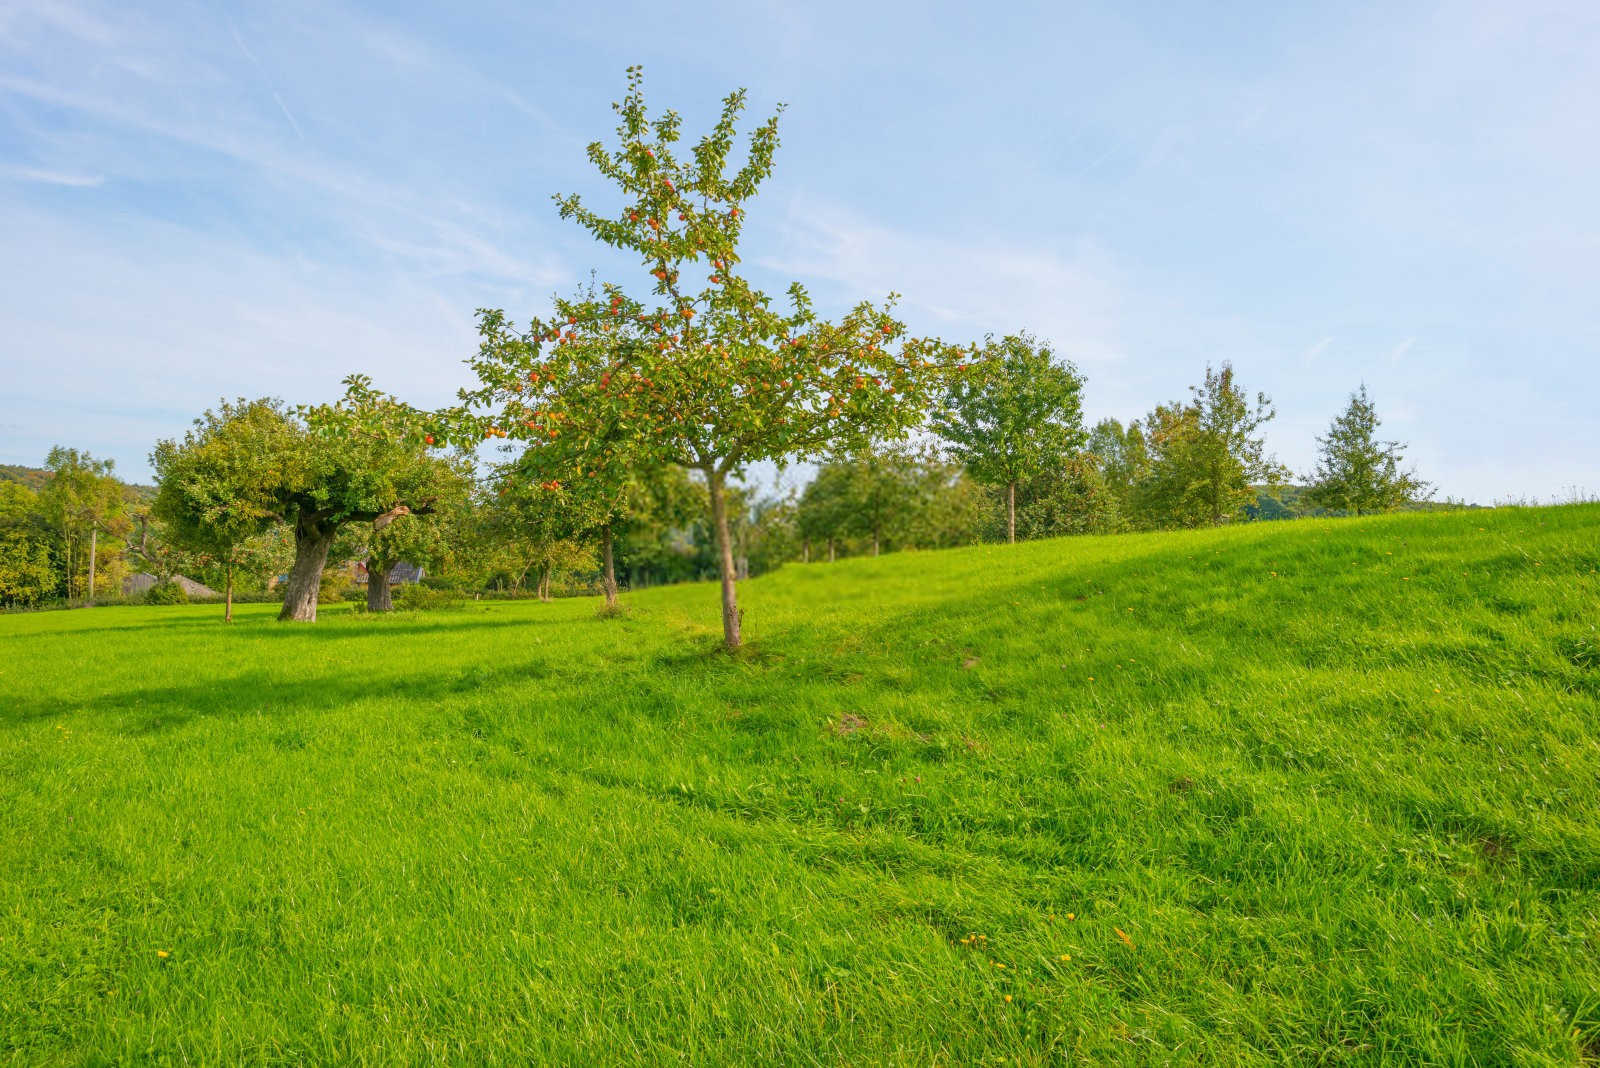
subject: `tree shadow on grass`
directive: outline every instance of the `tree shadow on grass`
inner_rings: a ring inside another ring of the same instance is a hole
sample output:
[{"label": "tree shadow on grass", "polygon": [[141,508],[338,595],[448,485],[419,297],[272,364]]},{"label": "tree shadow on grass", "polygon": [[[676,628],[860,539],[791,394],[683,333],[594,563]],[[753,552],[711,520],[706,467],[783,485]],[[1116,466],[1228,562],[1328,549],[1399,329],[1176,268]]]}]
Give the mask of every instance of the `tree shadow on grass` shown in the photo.
[{"label": "tree shadow on grass", "polygon": [[408,615],[404,617],[385,617],[362,622],[333,625],[281,623],[275,619],[225,623],[220,619],[177,620],[92,627],[76,627],[69,630],[0,634],[0,642],[36,640],[43,637],[70,637],[99,633],[131,634],[160,630],[204,631],[269,640],[306,640],[323,641],[344,638],[363,638],[460,630],[464,627],[479,628],[529,627],[568,622],[565,618],[476,618],[450,614],[418,618]]},{"label": "tree shadow on grass", "polygon": [[223,679],[209,678],[188,684],[126,689],[77,701],[28,696],[9,701],[0,713],[0,726],[14,728],[51,717],[86,714],[106,718],[106,725],[136,736],[174,729],[196,719],[211,717],[236,719],[263,716],[285,716],[307,711],[332,711],[355,701],[392,698],[410,701],[440,699],[459,694],[489,690],[548,677],[552,671],[545,660],[536,658],[512,665],[488,667],[479,664],[426,674],[389,675],[371,678],[348,674],[292,680],[260,668]]}]

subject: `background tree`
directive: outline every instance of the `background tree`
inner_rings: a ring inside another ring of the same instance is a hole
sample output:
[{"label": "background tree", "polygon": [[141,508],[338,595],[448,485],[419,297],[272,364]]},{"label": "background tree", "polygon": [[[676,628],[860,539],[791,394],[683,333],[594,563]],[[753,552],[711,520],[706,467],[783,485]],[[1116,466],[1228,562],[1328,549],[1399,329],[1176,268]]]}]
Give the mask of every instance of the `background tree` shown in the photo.
[{"label": "background tree", "polygon": [[847,464],[828,461],[819,465],[813,477],[802,492],[798,503],[796,520],[804,557],[809,560],[811,546],[825,547],[827,558],[831,563],[836,557],[838,543],[847,536],[852,523],[850,488],[851,472]]},{"label": "background tree", "polygon": [[0,607],[35,607],[54,591],[59,581],[47,545],[40,541],[30,539],[16,531],[0,531]]},{"label": "background tree", "polygon": [[770,173],[778,140],[776,115],[751,132],[743,165],[729,174],[728,160],[746,99],[743,90],[728,95],[716,125],[680,159],[681,119],[670,110],[651,120],[644,103],[639,70],[631,68],[627,97],[615,107],[621,119],[616,147],[591,144],[588,159],[621,192],[623,203],[614,215],[592,211],[575,196],[557,198],[561,216],[576,221],[599,241],[638,256],[653,282],[648,299],[635,299],[617,285],[575,300],[557,300],[555,313],[518,332],[498,310],[480,313],[481,350],[472,363],[482,387],[462,394],[465,406],[497,413],[465,425],[480,432],[553,442],[571,451],[567,481],[588,477],[596,457],[631,463],[672,463],[697,471],[704,477],[721,578],[724,645],[736,649],[741,639],[726,494],[729,479],[749,463],[810,455],[848,441],[892,436],[921,421],[932,391],[965,357],[937,340],[910,338],[888,308],[861,303],[836,323],[819,318],[801,285],[790,285],[788,309],[780,311],[740,273],[738,249],[747,204]]},{"label": "background tree", "polygon": [[963,466],[943,459],[936,453],[930,450],[921,454],[913,470],[916,498],[902,526],[902,536],[907,547],[934,549],[976,544],[982,540],[985,523],[993,511],[988,489],[967,475]]},{"label": "background tree", "polygon": [[1267,455],[1260,428],[1274,417],[1269,398],[1259,392],[1253,404],[1235,382],[1232,366],[1225,361],[1217,371],[1208,366],[1202,386],[1191,387],[1191,401],[1159,406],[1145,419],[1144,428],[1150,468],[1136,491],[1136,508],[1150,525],[1187,527],[1222,524],[1256,501],[1254,482],[1275,483],[1287,478],[1287,470]]},{"label": "background tree", "polygon": [[147,526],[140,541],[140,552],[160,578],[169,579],[180,565],[173,552],[211,558],[223,569],[225,621],[231,623],[235,573],[250,552],[249,544],[280,522],[280,460],[295,457],[302,446],[300,435],[278,402],[268,399],[250,401],[241,399],[204,412],[181,442],[170,439],[159,441],[150,456],[158,487],[149,515],[160,525],[153,540]]},{"label": "background tree", "polygon": [[766,497],[753,493],[747,512],[748,519],[740,546],[749,575],[758,575],[775,570],[796,557],[800,550],[800,539],[797,522],[798,506],[797,494],[792,492]]},{"label": "background tree", "polygon": [[51,552],[52,531],[40,503],[38,493],[20,482],[0,481],[0,604],[9,607],[35,607],[60,589],[62,581]]},{"label": "background tree", "polygon": [[88,452],[57,446],[51,449],[45,465],[51,476],[40,496],[40,505],[60,534],[64,564],[62,571],[66,579],[66,596],[70,599],[78,591],[77,578],[80,569],[86,573],[85,583],[81,589],[86,600],[92,603],[96,593],[101,554],[100,533],[119,535],[128,531],[125,487],[113,474],[114,461],[96,460]]},{"label": "background tree", "polygon": [[646,584],[677,581],[695,577],[689,533],[696,521],[704,518],[706,512],[704,487],[695,484],[685,469],[673,464],[652,469],[648,478],[635,479],[630,484],[626,520],[618,532],[617,563],[629,576],[630,586],[637,588]]},{"label": "background tree", "polygon": [[919,502],[920,474],[914,457],[906,449],[870,444],[852,450],[837,462],[845,472],[844,491],[848,530],[866,540],[873,556],[879,555],[886,540],[899,538],[909,515]]},{"label": "background tree", "polygon": [[413,490],[433,502],[429,511],[397,517],[392,523],[361,530],[365,540],[361,548],[367,574],[366,605],[368,612],[382,613],[393,610],[391,579],[395,567],[403,561],[418,567],[434,567],[447,563],[460,541],[459,529],[464,522],[472,485],[470,462],[466,457],[444,458],[427,458],[423,479]]},{"label": "background tree", "polygon": [[1057,363],[1050,349],[1025,332],[987,341],[982,374],[954,382],[933,423],[935,431],[949,443],[950,451],[978,481],[1005,488],[1008,541],[1014,542],[1016,485],[1069,458],[1085,442],[1081,408],[1082,378],[1070,363]]},{"label": "background tree", "polygon": [[1381,423],[1364,383],[1350,397],[1346,410],[1334,419],[1326,436],[1318,436],[1319,460],[1302,497],[1313,505],[1358,515],[1389,510],[1432,495],[1432,487],[1410,471],[1401,470],[1404,448],[1400,442],[1377,440],[1376,432]]},{"label": "background tree", "polygon": [[1107,489],[1114,497],[1119,515],[1124,523],[1136,526],[1135,490],[1148,474],[1149,456],[1143,431],[1136,420],[1125,428],[1117,419],[1107,418],[1096,424],[1090,432],[1085,450],[1096,458],[1099,472]]},{"label": "background tree", "polygon": [[1090,452],[1082,452],[1050,467],[1020,486],[1017,525],[1027,539],[1114,532],[1124,526],[1119,502],[1100,473],[1098,456]]},{"label": "background tree", "polygon": [[596,514],[593,499],[530,482],[515,463],[500,466],[491,481],[492,492],[484,506],[484,529],[488,539],[504,561],[512,589],[521,589],[529,572],[536,574],[538,595],[541,600],[550,600],[553,579],[561,571],[588,570],[595,564],[594,553],[585,536],[596,528]]}]

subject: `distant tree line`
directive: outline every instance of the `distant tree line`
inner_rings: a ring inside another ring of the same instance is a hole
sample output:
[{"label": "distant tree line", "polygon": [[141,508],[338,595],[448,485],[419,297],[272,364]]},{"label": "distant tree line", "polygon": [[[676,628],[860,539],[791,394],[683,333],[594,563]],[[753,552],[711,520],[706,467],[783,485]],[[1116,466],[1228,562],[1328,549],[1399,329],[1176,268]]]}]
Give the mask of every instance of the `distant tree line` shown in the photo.
[{"label": "distant tree line", "polygon": [[[721,571],[703,474],[667,463],[627,477],[606,506],[532,482],[517,458],[484,467],[465,449],[443,455],[427,440],[411,442],[398,430],[421,416],[358,379],[339,404],[293,409],[274,399],[226,402],[203,414],[184,438],[159,442],[151,455],[157,488],[126,486],[109,463],[72,448],[53,448],[42,470],[20,468],[0,485],[0,603],[10,607],[115,598],[130,572],[189,576],[222,590],[228,619],[235,590],[254,598],[278,586],[284,619],[314,618],[316,602],[345,592],[327,578],[329,561],[364,563],[370,611],[393,609],[390,575],[401,562],[427,568],[431,583],[457,592],[551,595],[593,590],[614,603],[617,589],[713,578]],[[1228,364],[1207,371],[1187,400],[1163,404],[1127,427],[1110,418],[1084,430],[1081,373],[1030,337],[1020,334],[986,343],[974,374],[943,395],[911,438],[860,444],[822,456],[803,488],[771,494],[737,481],[725,487],[729,545],[736,579],[762,574],[786,563],[1071,535],[1182,528],[1307,515],[1358,515],[1416,506],[1431,497],[1429,486],[1403,465],[1403,445],[1379,437],[1380,419],[1363,385],[1320,438],[1317,465],[1298,482],[1266,452],[1260,429],[1273,415],[1268,398],[1245,396]],[[397,430],[386,438],[326,432],[330,422],[370,418],[386,409]]]}]

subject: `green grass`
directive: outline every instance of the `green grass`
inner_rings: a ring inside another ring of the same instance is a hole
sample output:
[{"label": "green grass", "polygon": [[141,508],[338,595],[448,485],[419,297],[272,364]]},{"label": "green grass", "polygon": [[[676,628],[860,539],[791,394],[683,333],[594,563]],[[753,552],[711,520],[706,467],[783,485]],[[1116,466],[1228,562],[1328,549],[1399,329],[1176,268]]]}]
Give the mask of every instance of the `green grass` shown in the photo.
[{"label": "green grass", "polygon": [[714,588],[680,587],[633,594],[625,619],[597,620],[594,601],[500,603],[374,619],[331,608],[313,628],[275,624],[271,606],[244,606],[230,629],[214,607],[103,609],[0,618],[0,1058],[19,1063],[191,1062],[822,1063],[1288,1062],[1579,1063],[1600,1053],[1600,507],[1585,506],[1256,525],[1204,533],[1078,539],[791,567],[743,586],[749,654],[718,655]]}]

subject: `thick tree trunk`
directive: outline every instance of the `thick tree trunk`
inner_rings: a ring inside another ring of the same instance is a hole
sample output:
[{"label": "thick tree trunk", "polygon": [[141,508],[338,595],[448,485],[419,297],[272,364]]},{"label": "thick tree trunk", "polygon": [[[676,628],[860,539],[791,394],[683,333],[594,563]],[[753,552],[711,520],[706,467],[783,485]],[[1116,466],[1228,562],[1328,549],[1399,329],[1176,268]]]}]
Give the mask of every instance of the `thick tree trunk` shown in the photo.
[{"label": "thick tree trunk", "polygon": [[875,558],[880,555],[880,536],[878,530],[874,528],[872,538],[872,554]]},{"label": "thick tree trunk", "polygon": [[609,525],[604,528],[602,545],[603,553],[603,585],[606,607],[614,607],[617,600],[617,583],[615,574],[612,531]]},{"label": "thick tree trunk", "polygon": [[91,523],[91,533],[88,569],[87,602],[92,605],[94,601],[95,594],[97,543],[97,527]]},{"label": "thick tree trunk", "polygon": [[803,563],[810,563],[810,541],[808,539],[803,542]]},{"label": "thick tree trunk", "polygon": [[1007,487],[1007,500],[1008,542],[1014,544],[1016,540],[1015,501],[1016,482],[1012,480]]},{"label": "thick tree trunk", "polygon": [[836,558],[835,540],[831,536],[828,540],[828,559],[830,563],[835,562]]},{"label": "thick tree trunk", "polygon": [[320,582],[337,529],[316,519],[302,514],[297,520],[295,528],[296,555],[286,583],[283,607],[278,617],[280,621],[314,622],[316,618]]},{"label": "thick tree trunk", "polygon": [[225,577],[225,623],[231,623],[233,619],[233,612],[234,564],[230,563],[226,566]]},{"label": "thick tree trunk", "polygon": [[541,568],[540,577],[538,585],[538,596],[540,601],[548,603],[551,599],[550,592],[551,568],[547,566]]},{"label": "thick tree trunk", "polygon": [[724,493],[724,473],[709,468],[706,472],[710,498],[721,583],[724,646],[730,650],[737,649],[742,643],[740,618],[737,604],[736,583]]},{"label": "thick tree trunk", "polygon": [[389,562],[370,558],[367,562],[367,611],[375,613],[391,612],[393,608],[390,584],[390,577],[394,565]]}]

